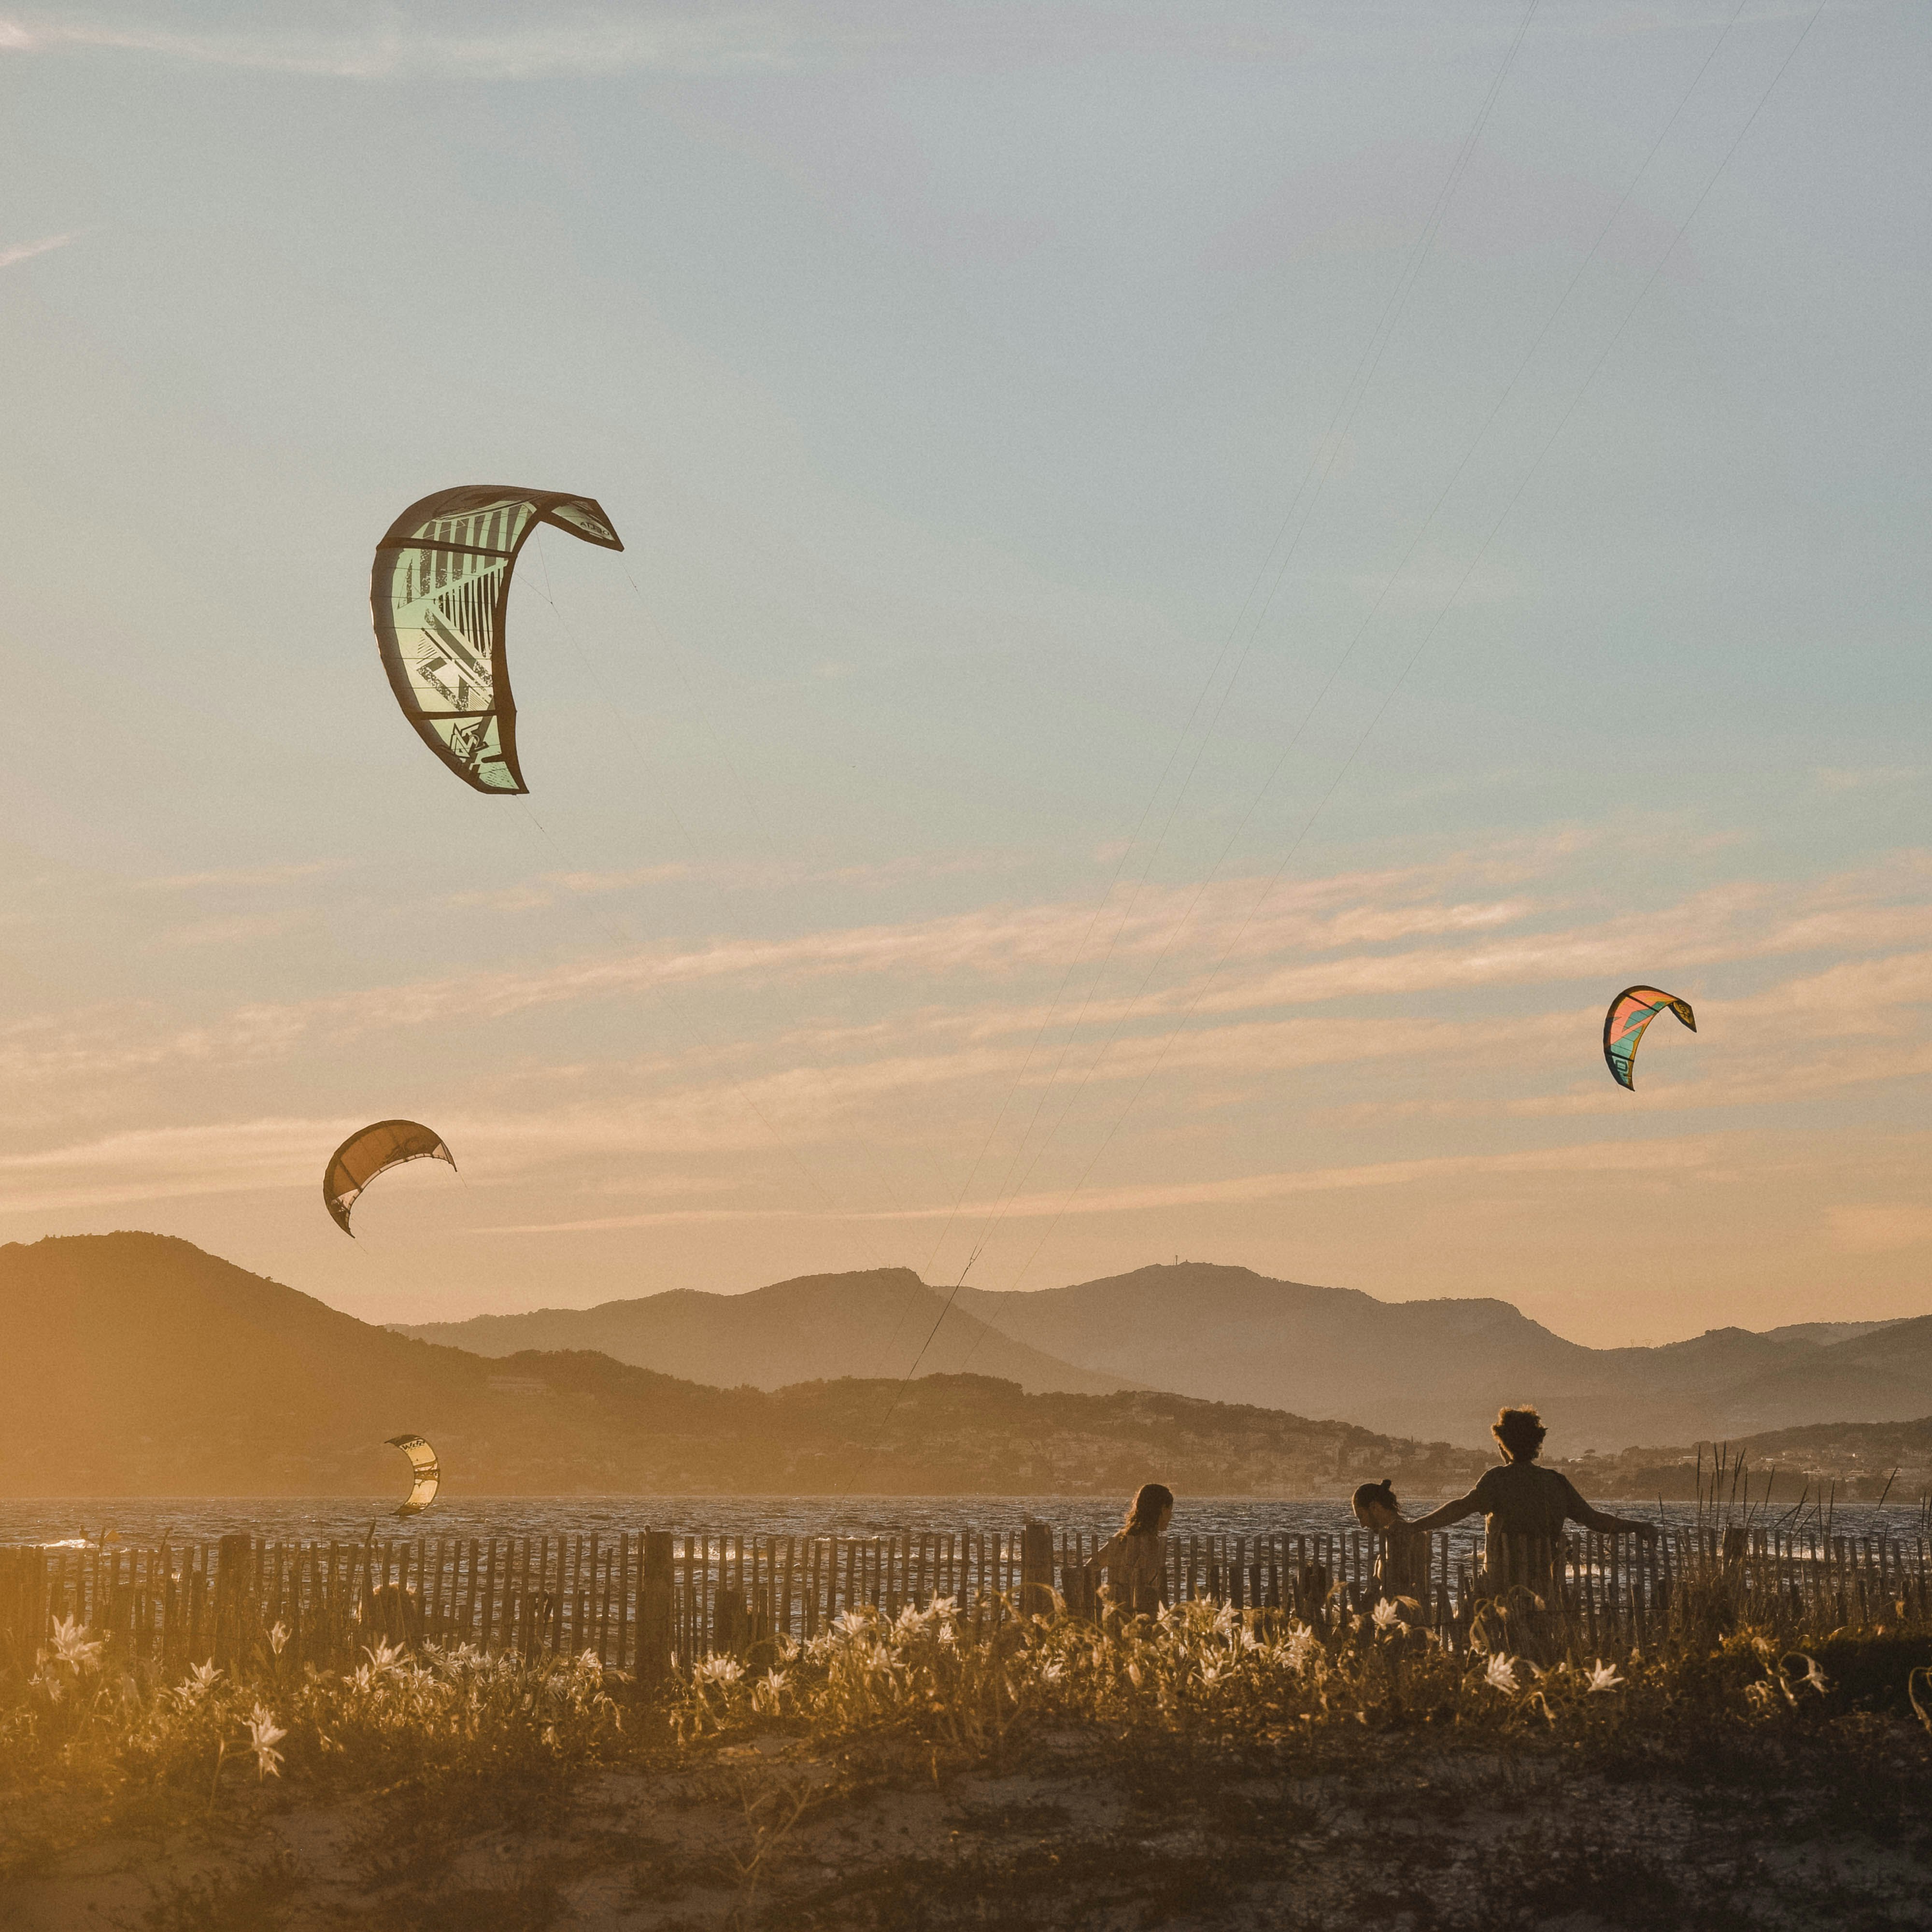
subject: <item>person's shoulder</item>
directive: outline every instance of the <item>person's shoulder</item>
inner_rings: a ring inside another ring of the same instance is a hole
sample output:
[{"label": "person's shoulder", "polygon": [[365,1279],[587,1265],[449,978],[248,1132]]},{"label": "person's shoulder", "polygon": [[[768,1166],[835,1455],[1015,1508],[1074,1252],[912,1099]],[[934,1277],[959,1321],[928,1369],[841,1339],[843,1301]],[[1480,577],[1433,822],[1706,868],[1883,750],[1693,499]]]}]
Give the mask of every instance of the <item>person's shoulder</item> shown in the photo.
[{"label": "person's shoulder", "polygon": [[1478,1480],[1472,1493],[1478,1497],[1493,1493],[1498,1486],[1506,1483],[1510,1465],[1500,1463],[1488,1468]]}]

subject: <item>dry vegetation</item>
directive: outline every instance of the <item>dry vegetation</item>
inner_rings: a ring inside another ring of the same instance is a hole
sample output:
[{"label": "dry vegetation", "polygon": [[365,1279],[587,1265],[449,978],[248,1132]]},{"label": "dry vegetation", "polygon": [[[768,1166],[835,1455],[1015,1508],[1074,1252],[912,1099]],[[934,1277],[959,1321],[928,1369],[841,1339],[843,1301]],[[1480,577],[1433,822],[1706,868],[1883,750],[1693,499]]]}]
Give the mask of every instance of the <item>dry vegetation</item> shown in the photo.
[{"label": "dry vegetation", "polygon": [[0,1695],[0,1918],[15,1928],[520,1928],[1095,1926],[1481,1927],[1889,1928],[1932,1924],[1932,1630],[1901,1617],[1856,1632],[1747,1627],[1717,1586],[1682,1593],[1652,1652],[1598,1660],[1532,1598],[1484,1607],[1462,1650],[1408,1624],[1394,1605],[1363,1616],[1338,1599],[1314,1621],[1195,1603],[1142,1622],[1014,1617],[982,1632],[940,1603],[897,1616],[848,1612],[824,1635],[702,1660],[662,1698],[584,1658],[521,1660],[371,1642],[352,1670],[293,1665],[268,1630],[239,1676],[204,1668],[170,1683],[120,1666],[112,1646],[66,1624]]}]

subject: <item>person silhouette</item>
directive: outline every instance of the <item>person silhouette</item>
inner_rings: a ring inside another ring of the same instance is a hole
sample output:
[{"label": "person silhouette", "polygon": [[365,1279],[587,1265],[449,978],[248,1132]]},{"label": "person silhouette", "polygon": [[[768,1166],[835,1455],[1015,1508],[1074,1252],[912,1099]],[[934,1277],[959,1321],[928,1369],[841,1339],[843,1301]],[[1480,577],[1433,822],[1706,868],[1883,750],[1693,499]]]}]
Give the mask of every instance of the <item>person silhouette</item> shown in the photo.
[{"label": "person silhouette", "polygon": [[1096,1581],[1099,1571],[1106,1568],[1122,1608],[1134,1614],[1154,1614],[1160,1610],[1166,1600],[1165,1532],[1174,1510],[1172,1492],[1164,1484],[1148,1482],[1140,1488],[1126,1512],[1121,1529],[1089,1558],[1085,1566],[1089,1578]]},{"label": "person silhouette", "polygon": [[1502,1408],[1491,1429],[1505,1460],[1486,1472],[1471,1491],[1408,1522],[1411,1534],[1446,1528],[1480,1511],[1486,1517],[1485,1569],[1492,1586],[1519,1582],[1538,1587],[1547,1580],[1564,1523],[1572,1520],[1600,1534],[1634,1534],[1648,1540],[1658,1534],[1654,1524],[1610,1515],[1589,1505],[1563,1473],[1535,1466],[1547,1430],[1534,1407]]}]

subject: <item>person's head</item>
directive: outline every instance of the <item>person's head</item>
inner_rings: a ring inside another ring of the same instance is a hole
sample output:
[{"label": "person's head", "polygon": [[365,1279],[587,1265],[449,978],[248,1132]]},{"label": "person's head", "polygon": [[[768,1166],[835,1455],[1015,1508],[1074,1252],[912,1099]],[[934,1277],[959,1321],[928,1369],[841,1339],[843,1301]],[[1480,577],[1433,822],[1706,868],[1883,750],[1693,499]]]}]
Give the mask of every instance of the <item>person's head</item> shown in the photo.
[{"label": "person's head", "polygon": [[1148,1483],[1138,1491],[1127,1512],[1124,1525],[1124,1533],[1132,1535],[1157,1535],[1165,1531],[1174,1509],[1174,1496],[1167,1486],[1157,1483]]},{"label": "person's head", "polygon": [[1534,1461],[1539,1454],[1547,1431],[1534,1408],[1525,1406],[1502,1408],[1492,1428],[1492,1433],[1509,1462],[1526,1463]]},{"label": "person's head", "polygon": [[1354,1491],[1352,1499],[1352,1510],[1358,1522],[1372,1532],[1383,1532],[1400,1517],[1400,1507],[1390,1480],[1384,1479],[1379,1483],[1360,1484]]}]

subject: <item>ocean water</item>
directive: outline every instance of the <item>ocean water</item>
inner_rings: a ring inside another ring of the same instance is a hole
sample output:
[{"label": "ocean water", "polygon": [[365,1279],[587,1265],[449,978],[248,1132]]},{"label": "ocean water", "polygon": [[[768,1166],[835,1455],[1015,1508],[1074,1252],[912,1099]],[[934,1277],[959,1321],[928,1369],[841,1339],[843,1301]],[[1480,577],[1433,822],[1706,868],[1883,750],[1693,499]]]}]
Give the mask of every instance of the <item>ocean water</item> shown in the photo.
[{"label": "ocean water", "polygon": [[[362,1540],[374,1522],[380,1534],[466,1539],[597,1532],[604,1538],[650,1528],[735,1534],[862,1536],[894,1531],[1012,1532],[1032,1518],[1062,1529],[1106,1534],[1119,1526],[1124,1500],[1089,1496],[808,1497],[622,1495],[441,1498],[424,1516],[398,1524],[389,1504],[377,1498],[105,1498],[0,1500],[0,1545],[81,1544],[111,1526],[123,1546],[151,1547],[165,1534],[176,1544],[209,1541],[234,1532],[281,1543]],[[1337,1499],[1279,1500],[1182,1496],[1178,1502],[1172,1534],[1236,1536],[1333,1533],[1355,1528],[1347,1502]],[[1928,1534],[1919,1503],[1840,1504],[1832,1514],[1832,1533],[1846,1536]],[[1689,1526],[1697,1520],[1694,1504],[1610,1502],[1601,1505],[1620,1516]],[[1420,1515],[1439,1499],[1404,1497],[1406,1513]],[[1472,1518],[1456,1540],[1473,1539],[1481,1520]],[[1780,1510],[1754,1516],[1762,1525],[1785,1520]]]}]

